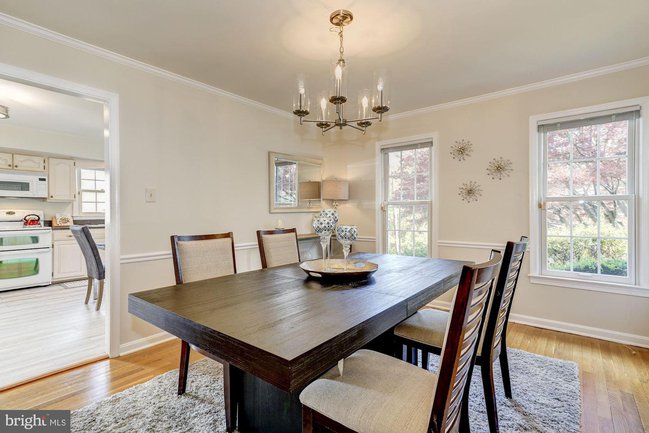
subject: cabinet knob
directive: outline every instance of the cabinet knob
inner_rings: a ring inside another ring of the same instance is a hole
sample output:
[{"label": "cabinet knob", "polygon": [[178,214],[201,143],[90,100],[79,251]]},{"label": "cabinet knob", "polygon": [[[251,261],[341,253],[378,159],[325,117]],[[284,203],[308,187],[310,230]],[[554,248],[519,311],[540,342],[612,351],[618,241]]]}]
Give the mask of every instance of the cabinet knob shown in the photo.
[{"label": "cabinet knob", "polygon": [[13,164],[8,164],[8,168],[9,166],[11,169],[12,165]]},{"label": "cabinet knob", "polygon": [[14,165],[14,168],[18,168],[18,165]]},{"label": "cabinet knob", "polygon": [[55,196],[51,195],[50,194],[50,198],[53,198]]}]

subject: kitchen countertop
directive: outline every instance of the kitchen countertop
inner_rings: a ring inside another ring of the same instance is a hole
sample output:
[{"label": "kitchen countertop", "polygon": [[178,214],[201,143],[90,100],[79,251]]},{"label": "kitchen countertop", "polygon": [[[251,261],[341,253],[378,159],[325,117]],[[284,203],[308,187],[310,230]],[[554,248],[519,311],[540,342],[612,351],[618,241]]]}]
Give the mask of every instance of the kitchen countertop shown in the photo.
[{"label": "kitchen countertop", "polygon": [[[105,224],[81,224],[87,226],[91,229],[105,228]],[[69,230],[70,227],[68,226],[57,226],[55,227],[51,227],[53,231],[54,230]],[[77,225],[76,222],[75,225]]]}]

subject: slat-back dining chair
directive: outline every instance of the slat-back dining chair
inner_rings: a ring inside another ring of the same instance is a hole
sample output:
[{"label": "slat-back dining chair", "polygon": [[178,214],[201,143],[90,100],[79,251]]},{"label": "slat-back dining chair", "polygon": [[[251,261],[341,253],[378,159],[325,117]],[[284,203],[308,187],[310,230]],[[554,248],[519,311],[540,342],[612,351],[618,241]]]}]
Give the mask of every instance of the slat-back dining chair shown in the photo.
[{"label": "slat-back dining chair", "polygon": [[443,433],[458,432],[460,415],[467,374],[473,362],[476,346],[480,336],[485,309],[501,257],[499,253],[486,263],[464,266],[456,293],[450,326],[444,343],[439,375],[430,372],[387,355],[363,349],[346,358],[342,374],[335,367],[306,387],[300,395],[303,408],[303,432],[319,431],[323,428],[340,433],[357,432],[392,433],[400,431],[412,433]]},{"label": "slat-back dining chair", "polygon": [[99,311],[102,303],[104,289],[105,273],[105,269],[96,244],[88,227],[79,225],[72,225],[70,229],[82,252],[86,264],[88,280],[87,292],[84,303],[88,304],[92,290],[94,286],[94,282],[97,281],[98,289],[95,311]]},{"label": "slat-back dining chair", "polygon": [[290,229],[257,230],[257,237],[262,267],[264,269],[294,263],[300,262],[300,258],[299,247],[296,228],[288,228]]},{"label": "slat-back dining chair", "polygon": [[[497,282],[490,300],[484,327],[477,351],[475,364],[480,366],[490,431],[494,433],[499,432],[494,382],[493,363],[498,358],[500,362],[504,389],[507,398],[512,398],[510,375],[507,355],[506,332],[511,306],[527,245],[527,237],[523,236],[519,242],[507,242]],[[444,336],[449,318],[449,313],[432,309],[425,309],[418,312],[396,327],[394,331],[397,347],[397,354],[400,354],[402,344],[406,345],[408,357],[413,351],[419,348],[422,352],[421,364],[423,368],[428,368],[428,352],[440,354]],[[468,406],[463,414],[463,421],[468,425]],[[469,377],[466,394],[467,404],[471,377]],[[416,364],[418,360],[413,356],[410,360]],[[492,255],[499,251],[492,250]]]},{"label": "slat-back dining chair", "polygon": [[[229,233],[198,235],[171,235],[171,244],[176,284],[181,284],[229,275],[236,273],[236,264],[233,233]],[[222,364],[223,368],[223,376],[226,428],[228,432],[233,432],[236,425],[236,414],[238,399],[236,393],[237,386],[232,386],[232,380],[229,363],[211,354],[191,345],[183,340],[181,344],[181,349],[178,388],[178,395],[185,394],[188,376],[190,348]]]}]

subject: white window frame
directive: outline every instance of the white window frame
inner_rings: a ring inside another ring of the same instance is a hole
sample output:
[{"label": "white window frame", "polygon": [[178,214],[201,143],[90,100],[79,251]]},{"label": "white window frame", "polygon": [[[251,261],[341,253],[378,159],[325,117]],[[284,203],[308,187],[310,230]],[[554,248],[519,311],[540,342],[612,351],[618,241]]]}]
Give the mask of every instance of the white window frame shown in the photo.
[{"label": "white window frame", "polygon": [[438,132],[381,141],[376,142],[375,149],[375,200],[376,204],[375,219],[375,229],[376,251],[381,253],[385,253],[387,246],[384,240],[385,227],[384,198],[385,188],[384,183],[383,160],[383,150],[385,149],[409,146],[425,143],[432,143],[431,150],[431,166],[430,187],[431,195],[430,199],[431,205],[430,216],[432,224],[429,230],[429,253],[432,258],[438,256],[439,210],[439,205],[437,202],[439,196],[438,189],[438,177],[439,173],[438,160],[438,153],[439,143],[438,134]]},{"label": "white window frame", "polygon": [[[649,266],[642,266],[649,258],[649,225],[646,221],[649,216],[649,172],[645,167],[649,167],[649,96],[563,111],[531,116],[529,122],[530,164],[529,168],[530,176],[530,272],[529,277],[531,283],[638,296],[649,297]],[[625,282],[616,282],[600,275],[577,274],[571,273],[569,277],[559,275],[550,271],[544,271],[543,225],[545,221],[539,204],[543,198],[542,190],[544,186],[545,177],[543,136],[538,131],[538,123],[570,117],[593,117],[599,112],[622,109],[631,106],[640,106],[641,113],[637,121],[637,131],[635,150],[635,167],[631,172],[635,173],[635,179],[631,178],[628,182],[635,182],[636,191],[635,210],[634,215],[629,215],[630,233],[635,233],[630,243],[630,254],[635,243],[635,259],[629,257],[630,278]],[[634,270],[632,263],[638,264]]]},{"label": "white window frame", "polygon": [[97,219],[105,218],[105,212],[85,213],[82,212],[81,176],[81,169],[92,170],[105,170],[104,164],[102,161],[80,160],[75,160],[76,165],[75,169],[76,197],[73,208],[73,216],[77,216],[89,219],[99,218]]}]

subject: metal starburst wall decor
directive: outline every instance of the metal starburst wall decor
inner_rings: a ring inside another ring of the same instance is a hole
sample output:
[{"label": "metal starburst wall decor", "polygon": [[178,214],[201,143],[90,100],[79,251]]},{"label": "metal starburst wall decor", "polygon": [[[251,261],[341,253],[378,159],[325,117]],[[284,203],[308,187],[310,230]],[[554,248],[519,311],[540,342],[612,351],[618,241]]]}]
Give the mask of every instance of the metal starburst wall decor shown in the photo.
[{"label": "metal starburst wall decor", "polygon": [[473,145],[470,141],[462,139],[455,141],[455,144],[451,146],[451,149],[450,153],[453,158],[459,161],[463,161],[470,156],[473,151]]},{"label": "metal starburst wall decor", "polygon": [[482,195],[482,188],[477,182],[473,181],[469,181],[462,184],[459,188],[458,194],[462,200],[468,203],[475,201],[477,202]]},{"label": "metal starburst wall decor", "polygon": [[509,177],[513,170],[512,165],[512,161],[501,157],[495,158],[490,161],[486,170],[489,176],[494,180],[501,180],[505,177]]}]

